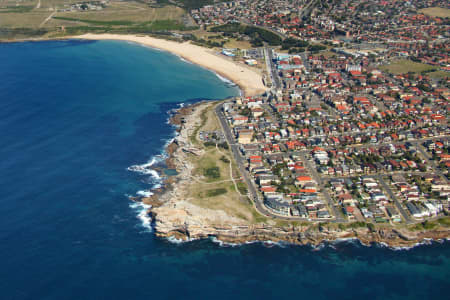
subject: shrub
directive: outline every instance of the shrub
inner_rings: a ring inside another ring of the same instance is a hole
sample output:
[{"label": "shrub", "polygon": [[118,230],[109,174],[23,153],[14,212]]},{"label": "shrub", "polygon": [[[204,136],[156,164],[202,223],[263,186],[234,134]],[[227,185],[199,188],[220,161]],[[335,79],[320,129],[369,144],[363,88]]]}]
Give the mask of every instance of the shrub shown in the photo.
[{"label": "shrub", "polygon": [[206,191],[206,196],[209,197],[213,197],[218,196],[224,194],[228,193],[226,192],[228,191],[224,188],[219,188],[215,189],[211,189]]},{"label": "shrub", "polygon": [[229,163],[230,161],[227,157],[223,156],[219,159],[225,163]]},{"label": "shrub", "polygon": [[222,148],[226,150],[230,149],[229,148],[228,144],[226,142],[222,142],[224,143],[218,144],[218,147]]},{"label": "shrub", "polygon": [[209,178],[215,179],[220,178],[220,171],[218,167],[212,167],[204,170],[204,176],[208,177]]}]

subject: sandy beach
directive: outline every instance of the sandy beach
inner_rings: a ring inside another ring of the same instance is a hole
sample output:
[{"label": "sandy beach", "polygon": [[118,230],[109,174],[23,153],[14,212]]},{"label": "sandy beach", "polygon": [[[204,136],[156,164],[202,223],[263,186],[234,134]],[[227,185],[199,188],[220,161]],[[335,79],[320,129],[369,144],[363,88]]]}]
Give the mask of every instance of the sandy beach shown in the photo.
[{"label": "sandy beach", "polygon": [[180,43],[146,36],[107,34],[86,34],[72,37],[73,38],[95,40],[121,40],[134,42],[173,53],[191,62],[211,70],[224,77],[232,81],[240,87],[245,96],[253,96],[261,94],[267,89],[264,85],[262,80],[262,76],[255,71],[244,65],[238,64],[218,55],[212,50],[200,46],[194,45],[188,42]]}]

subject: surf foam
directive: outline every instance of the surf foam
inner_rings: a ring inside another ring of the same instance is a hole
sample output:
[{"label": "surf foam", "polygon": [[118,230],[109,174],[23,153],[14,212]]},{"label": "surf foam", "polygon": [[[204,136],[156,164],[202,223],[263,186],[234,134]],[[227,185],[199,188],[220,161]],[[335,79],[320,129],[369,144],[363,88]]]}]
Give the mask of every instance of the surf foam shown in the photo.
[{"label": "surf foam", "polygon": [[150,232],[152,231],[151,222],[152,220],[148,213],[148,211],[151,207],[151,205],[148,205],[141,202],[134,202],[129,205],[132,209],[138,213],[137,217],[141,222],[142,227],[145,229],[145,232]]}]

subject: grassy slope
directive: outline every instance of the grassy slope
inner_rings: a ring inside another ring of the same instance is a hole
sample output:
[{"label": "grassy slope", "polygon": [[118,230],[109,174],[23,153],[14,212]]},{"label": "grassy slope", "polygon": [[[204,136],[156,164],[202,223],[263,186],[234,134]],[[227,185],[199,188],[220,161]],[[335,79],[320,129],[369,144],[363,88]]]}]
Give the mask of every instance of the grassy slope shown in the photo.
[{"label": "grassy slope", "polygon": [[[252,223],[265,222],[267,221],[266,217],[260,215],[246,197],[241,197],[235,189],[234,185],[231,180],[229,163],[223,162],[220,158],[224,155],[228,160],[233,161],[229,150],[220,149],[220,151],[213,147],[204,147],[197,138],[198,131],[208,131],[219,130],[220,126],[214,111],[215,104],[211,104],[206,108],[202,114],[202,122],[199,127],[194,130],[190,141],[195,141],[196,147],[201,147],[205,150],[205,154],[200,157],[192,157],[191,163],[195,165],[194,174],[198,180],[193,181],[188,191],[193,203],[201,207],[217,210],[222,210],[229,214],[248,221]],[[201,177],[205,170],[213,167],[218,167],[220,171],[220,178],[211,178]],[[213,190],[222,189],[226,189],[226,193],[215,196],[209,196]],[[240,176],[235,164],[232,164],[234,179]]]},{"label": "grassy slope", "polygon": [[[160,7],[152,7],[147,4],[136,2],[126,2],[112,1],[105,9],[98,11],[60,11],[71,7],[67,4],[81,2],[73,0],[41,0],[41,8],[36,8],[38,1],[0,0],[0,37],[5,39],[44,36],[51,36],[56,33],[63,34],[60,29],[62,25],[66,30],[66,34],[75,34],[89,31],[96,32],[141,33],[170,30],[184,30],[183,17],[186,13],[184,9],[171,5]],[[52,18],[45,21],[51,14]]]},{"label": "grassy slope", "polygon": [[388,72],[395,74],[401,74],[410,72],[417,73],[418,73],[435,69],[435,67],[425,64],[419,63],[404,59],[400,60],[397,60],[390,63],[379,68],[381,69]]},{"label": "grassy slope", "polygon": [[450,9],[438,7],[430,7],[419,10],[418,11],[426,15],[434,17],[447,18],[449,18],[450,16]]}]

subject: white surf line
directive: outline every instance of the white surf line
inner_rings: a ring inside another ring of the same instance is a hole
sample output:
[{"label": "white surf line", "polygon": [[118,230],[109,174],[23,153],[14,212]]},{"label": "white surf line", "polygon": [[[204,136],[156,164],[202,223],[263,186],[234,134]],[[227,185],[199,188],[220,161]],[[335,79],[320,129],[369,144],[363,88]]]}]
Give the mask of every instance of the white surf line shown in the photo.
[{"label": "white surf line", "polygon": [[39,26],[40,27],[41,27],[48,21],[52,18],[55,13],[56,15],[56,10],[50,14]]}]

